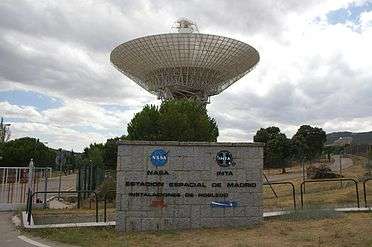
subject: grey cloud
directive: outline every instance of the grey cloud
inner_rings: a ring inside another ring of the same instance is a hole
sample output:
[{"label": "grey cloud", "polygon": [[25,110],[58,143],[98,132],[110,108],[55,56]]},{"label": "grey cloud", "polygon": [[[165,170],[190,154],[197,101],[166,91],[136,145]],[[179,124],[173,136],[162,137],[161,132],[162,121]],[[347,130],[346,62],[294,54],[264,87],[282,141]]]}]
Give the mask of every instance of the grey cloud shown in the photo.
[{"label": "grey cloud", "polygon": [[[259,128],[275,124],[288,128],[306,123],[324,124],[329,119],[343,119],[347,120],[371,115],[372,93],[371,74],[353,68],[340,51],[326,59],[315,51],[313,55],[303,54],[303,59],[298,62],[295,58],[292,67],[303,75],[294,81],[282,72],[278,63],[264,63],[277,55],[269,53],[276,48],[281,49],[293,46],[285,31],[288,29],[287,16],[292,13],[300,15],[309,9],[324,2],[323,0],[300,1],[296,0],[240,1],[207,0],[151,1],[77,1],[0,1],[0,85],[5,87],[11,82],[25,88],[60,97],[66,102],[73,99],[78,99],[92,104],[113,105],[120,104],[132,109],[138,109],[147,102],[154,102],[156,97],[149,94],[113,68],[109,62],[109,54],[113,47],[130,39],[149,34],[169,32],[170,27],[177,18],[185,16],[198,22],[202,32],[211,32],[229,36],[255,37],[259,41],[259,50],[263,49],[261,66],[267,67],[258,71],[256,77],[246,76],[238,84],[253,80],[257,82],[270,84],[270,90],[262,97],[251,91],[234,92],[234,86],[218,96],[212,98],[212,103],[208,107],[211,114],[216,118],[221,129],[230,136],[243,132],[245,137],[253,134]],[[324,76],[316,76],[317,69],[329,66],[329,72]],[[270,77],[273,69],[277,71],[274,78]],[[271,44],[265,43],[266,40],[272,40]]]},{"label": "grey cloud", "polygon": [[118,42],[134,37],[140,33],[141,27],[140,20],[136,20],[135,16],[129,16],[132,11],[141,9],[141,5],[136,1],[122,1],[122,8],[115,8],[106,1],[98,1],[93,3],[74,1],[58,1],[54,2],[30,1],[20,1],[15,2],[13,1],[2,1],[0,4],[0,26],[9,31],[15,31],[41,38],[42,37],[54,38],[66,42],[72,42],[82,46],[86,46],[94,50],[108,52]]}]

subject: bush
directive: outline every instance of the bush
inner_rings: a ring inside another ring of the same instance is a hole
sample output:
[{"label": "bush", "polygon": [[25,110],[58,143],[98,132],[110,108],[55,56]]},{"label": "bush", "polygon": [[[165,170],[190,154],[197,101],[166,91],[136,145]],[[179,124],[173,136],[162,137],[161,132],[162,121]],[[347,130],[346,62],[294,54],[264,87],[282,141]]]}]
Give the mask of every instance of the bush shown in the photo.
[{"label": "bush", "polygon": [[111,202],[115,199],[116,193],[116,175],[111,174],[107,176],[106,176],[103,182],[98,186],[96,190],[97,196],[100,200],[103,200],[106,194],[109,202]]},{"label": "bush", "polygon": [[323,164],[318,167],[314,166],[309,166],[307,169],[307,176],[312,179],[328,179],[337,178],[344,177],[340,175],[333,172],[332,171],[327,165]]}]

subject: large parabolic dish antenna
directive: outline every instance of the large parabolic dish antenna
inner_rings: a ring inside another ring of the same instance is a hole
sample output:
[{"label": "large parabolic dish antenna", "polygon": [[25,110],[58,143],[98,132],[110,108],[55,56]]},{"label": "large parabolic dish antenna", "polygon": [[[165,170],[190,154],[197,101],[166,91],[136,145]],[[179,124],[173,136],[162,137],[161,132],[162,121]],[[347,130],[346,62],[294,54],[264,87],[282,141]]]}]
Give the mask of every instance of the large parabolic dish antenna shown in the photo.
[{"label": "large parabolic dish antenna", "polygon": [[218,94],[252,70],[259,60],[259,54],[257,50],[251,46],[245,43],[234,39],[216,35],[198,33],[198,28],[194,23],[187,19],[181,19],[176,22],[177,33],[170,33],[147,36],[128,41],[116,47],[111,53],[110,60],[117,69],[149,92],[157,95],[159,99],[165,100],[170,99],[195,98],[200,100],[204,103],[209,102],[209,97]]}]

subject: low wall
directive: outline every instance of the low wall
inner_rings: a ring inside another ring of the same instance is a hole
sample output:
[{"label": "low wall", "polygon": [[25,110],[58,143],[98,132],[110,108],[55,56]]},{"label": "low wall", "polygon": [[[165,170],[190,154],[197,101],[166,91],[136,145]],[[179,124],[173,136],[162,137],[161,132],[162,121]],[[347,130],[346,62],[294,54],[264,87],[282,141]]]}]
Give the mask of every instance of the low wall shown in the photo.
[{"label": "low wall", "polygon": [[215,143],[193,142],[132,142],[126,141],[119,144],[118,151],[117,180],[116,230],[121,231],[135,231],[181,229],[212,227],[227,227],[250,226],[262,220],[262,185],[263,145],[259,143]]}]

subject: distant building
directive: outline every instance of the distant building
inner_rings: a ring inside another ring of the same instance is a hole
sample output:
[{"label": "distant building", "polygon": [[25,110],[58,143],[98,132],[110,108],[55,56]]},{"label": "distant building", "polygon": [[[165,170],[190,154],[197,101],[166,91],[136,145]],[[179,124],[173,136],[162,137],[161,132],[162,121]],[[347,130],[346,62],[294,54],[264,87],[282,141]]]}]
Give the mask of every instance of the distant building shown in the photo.
[{"label": "distant building", "polygon": [[353,138],[351,137],[340,137],[339,139],[334,141],[332,145],[335,146],[342,146],[351,145],[353,141]]}]

